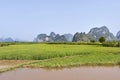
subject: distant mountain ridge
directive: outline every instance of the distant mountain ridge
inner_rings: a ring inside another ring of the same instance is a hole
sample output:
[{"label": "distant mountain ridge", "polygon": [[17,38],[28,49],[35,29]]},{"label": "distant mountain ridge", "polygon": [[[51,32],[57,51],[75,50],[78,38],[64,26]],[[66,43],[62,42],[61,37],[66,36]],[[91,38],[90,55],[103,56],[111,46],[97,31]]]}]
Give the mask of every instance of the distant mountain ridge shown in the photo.
[{"label": "distant mountain ridge", "polygon": [[36,39],[36,42],[82,42],[80,41],[85,42],[90,42],[92,40],[99,41],[100,36],[101,37],[105,37],[106,39],[106,41],[120,40],[120,31],[117,33],[116,38],[113,34],[113,32],[112,34],[106,26],[101,26],[103,27],[97,27],[90,29],[90,30],[87,34],[83,32],[78,33],[80,32],[78,32],[73,35],[71,34],[67,34],[59,35],[61,34],[56,34],[53,32],[50,33],[50,35],[43,34],[39,34]]},{"label": "distant mountain ridge", "polygon": [[36,39],[35,41],[38,42],[68,42],[72,41],[73,35],[71,34],[62,34],[64,35],[57,34],[53,32],[51,32],[50,35],[44,34],[39,34]]},{"label": "distant mountain ridge", "polygon": [[[65,34],[67,33],[60,35],[62,34],[57,34],[54,32],[52,32],[48,35],[44,33],[38,34],[37,37],[34,38],[33,42],[89,42],[94,40],[95,41],[99,41],[100,36],[101,37],[105,37],[106,41],[111,41],[116,40],[120,41],[120,32],[119,30],[115,37],[113,34],[114,33],[111,33],[109,29],[105,26],[101,26],[103,27],[97,27],[90,29],[91,30],[87,33],[83,32],[77,32],[73,35],[69,33]],[[14,40],[10,37],[6,38],[0,38],[0,42],[26,42],[28,41],[24,41],[17,39]]]},{"label": "distant mountain ridge", "polygon": [[73,38],[72,42],[90,42],[90,40],[87,34],[86,35],[84,31],[83,33],[81,32],[82,33],[77,32],[77,34],[76,32]]},{"label": "distant mountain ridge", "polygon": [[0,38],[0,42],[14,42],[14,40],[10,37],[6,38]]},{"label": "distant mountain ridge", "polygon": [[73,39],[73,35],[69,33],[68,34],[64,34],[64,35],[68,42],[71,42]]},{"label": "distant mountain ridge", "polygon": [[107,41],[117,40],[116,39],[116,38],[109,30],[106,26],[101,26],[103,27],[97,28],[99,27],[93,28],[89,31],[88,35],[90,39],[98,41],[100,37],[105,37]]}]

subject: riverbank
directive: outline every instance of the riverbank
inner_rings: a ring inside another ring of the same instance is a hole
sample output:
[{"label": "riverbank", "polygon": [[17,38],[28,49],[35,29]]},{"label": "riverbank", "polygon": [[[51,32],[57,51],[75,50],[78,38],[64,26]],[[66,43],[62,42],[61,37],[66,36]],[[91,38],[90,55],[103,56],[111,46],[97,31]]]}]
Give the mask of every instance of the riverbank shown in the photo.
[{"label": "riverbank", "polygon": [[23,67],[23,65],[32,63],[33,62],[35,61],[27,60],[0,60],[0,73],[4,72],[18,68]]}]

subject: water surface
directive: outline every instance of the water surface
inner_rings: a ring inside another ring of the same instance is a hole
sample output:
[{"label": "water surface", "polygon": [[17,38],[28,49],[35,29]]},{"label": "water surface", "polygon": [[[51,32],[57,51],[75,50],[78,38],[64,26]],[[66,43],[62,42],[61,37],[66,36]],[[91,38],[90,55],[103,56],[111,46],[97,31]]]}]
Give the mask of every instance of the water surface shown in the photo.
[{"label": "water surface", "polygon": [[38,69],[24,68],[22,68],[11,71],[3,73],[0,73],[0,80],[120,80],[120,68],[116,66],[117,67],[83,67],[75,68],[67,69],[67,68],[60,70],[50,70],[40,69],[42,68]]}]

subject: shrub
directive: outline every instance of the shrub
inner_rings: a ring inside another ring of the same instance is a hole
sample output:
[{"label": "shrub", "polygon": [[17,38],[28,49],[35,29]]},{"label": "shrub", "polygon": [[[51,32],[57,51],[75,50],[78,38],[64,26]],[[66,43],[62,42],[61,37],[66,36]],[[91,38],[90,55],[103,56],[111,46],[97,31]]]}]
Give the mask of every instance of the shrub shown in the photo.
[{"label": "shrub", "polygon": [[102,43],[106,41],[105,37],[100,37],[99,40],[100,43]]},{"label": "shrub", "polygon": [[118,42],[117,47],[120,47],[120,42]]},{"label": "shrub", "polygon": [[101,45],[108,47],[120,47],[120,42],[114,41],[110,42],[105,42]]}]

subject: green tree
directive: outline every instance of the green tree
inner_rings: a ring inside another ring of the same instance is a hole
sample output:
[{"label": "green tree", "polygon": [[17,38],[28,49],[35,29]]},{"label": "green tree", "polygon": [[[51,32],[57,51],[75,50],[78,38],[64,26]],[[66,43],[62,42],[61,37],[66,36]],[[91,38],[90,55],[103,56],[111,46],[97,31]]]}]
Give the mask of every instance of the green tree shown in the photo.
[{"label": "green tree", "polygon": [[100,43],[102,43],[106,41],[105,37],[100,37],[99,40]]}]

